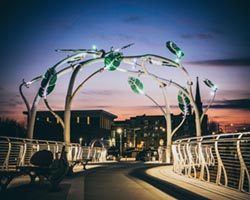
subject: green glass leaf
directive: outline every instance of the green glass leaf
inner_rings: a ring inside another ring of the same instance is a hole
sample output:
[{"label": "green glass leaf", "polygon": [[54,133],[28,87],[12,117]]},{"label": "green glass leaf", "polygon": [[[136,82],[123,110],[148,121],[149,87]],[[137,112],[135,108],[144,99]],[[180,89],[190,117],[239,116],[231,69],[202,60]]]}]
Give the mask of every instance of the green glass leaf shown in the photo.
[{"label": "green glass leaf", "polygon": [[38,93],[40,97],[43,97],[47,95],[44,93],[44,88],[40,87],[39,90],[39,92]]},{"label": "green glass leaf", "polygon": [[176,66],[172,65],[172,63],[167,62],[163,61],[162,63],[162,67],[163,66],[175,67],[176,69]]},{"label": "green glass leaf", "polygon": [[55,86],[55,84],[57,80],[57,76],[56,72],[54,68],[49,68],[51,69],[47,70],[41,83],[41,87],[39,89],[38,93],[40,97],[46,97],[46,95],[50,94],[53,90]]},{"label": "green glass leaf", "polygon": [[182,104],[178,104],[180,109],[182,112],[183,113],[188,113],[188,107]]},{"label": "green glass leaf", "polygon": [[184,56],[184,52],[173,42],[172,41],[168,41],[166,44],[166,47],[174,54],[179,58],[183,57]]},{"label": "green glass leaf", "polygon": [[46,92],[48,96],[51,92],[52,92],[55,87],[55,85],[52,85],[48,87]]},{"label": "green glass leaf", "polygon": [[210,80],[206,79],[205,78],[204,83],[210,88],[214,86],[214,85]]},{"label": "green glass leaf", "polygon": [[41,86],[42,87],[47,87],[45,86],[49,83],[51,85],[55,84],[55,83],[57,79],[57,77],[56,72],[54,68],[49,68],[51,69],[47,70],[42,81]]},{"label": "green glass leaf", "polygon": [[138,79],[133,77],[129,77],[128,82],[132,90],[137,94],[142,94],[144,93],[143,88],[144,88],[142,82]]},{"label": "green glass leaf", "polygon": [[181,91],[179,91],[178,95],[177,99],[178,97],[178,103],[180,110],[184,113],[188,113],[188,106],[190,105],[190,101],[188,97]]},{"label": "green glass leaf", "polygon": [[113,71],[117,69],[117,66],[118,68],[122,60],[122,54],[118,52],[112,52],[114,53],[110,53],[104,60],[104,63],[106,67],[107,67],[109,71]]}]

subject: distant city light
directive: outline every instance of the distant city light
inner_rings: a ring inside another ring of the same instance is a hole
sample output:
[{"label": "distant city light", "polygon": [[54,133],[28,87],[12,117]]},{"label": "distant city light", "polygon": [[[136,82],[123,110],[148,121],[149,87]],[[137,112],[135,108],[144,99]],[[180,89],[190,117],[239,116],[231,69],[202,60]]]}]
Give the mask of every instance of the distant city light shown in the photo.
[{"label": "distant city light", "polygon": [[117,133],[120,134],[122,133],[122,129],[121,128],[117,128]]}]

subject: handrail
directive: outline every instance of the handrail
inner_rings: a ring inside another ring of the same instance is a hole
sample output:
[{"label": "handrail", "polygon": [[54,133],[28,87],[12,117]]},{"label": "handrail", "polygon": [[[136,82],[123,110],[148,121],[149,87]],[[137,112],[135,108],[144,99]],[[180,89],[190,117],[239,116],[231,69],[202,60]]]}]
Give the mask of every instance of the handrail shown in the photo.
[{"label": "handrail", "polygon": [[60,153],[63,145],[66,145],[67,150],[68,148],[67,157],[69,162],[73,162],[79,160],[83,158],[91,159],[96,162],[103,161],[105,156],[103,156],[106,151],[106,148],[95,147],[91,148],[87,146],[82,146],[77,143],[67,143],[55,141],[41,140],[22,138],[0,136],[0,171],[2,170],[6,171],[15,170],[17,166],[24,166],[30,164],[30,159],[35,152],[46,149],[52,152],[55,159],[57,153]]},{"label": "handrail", "polygon": [[175,173],[184,175],[188,177],[195,178],[203,181],[212,182],[218,185],[235,189],[250,194],[250,132],[242,132],[238,133],[233,133],[213,135],[181,139],[174,141],[172,145],[173,159],[173,170]]}]

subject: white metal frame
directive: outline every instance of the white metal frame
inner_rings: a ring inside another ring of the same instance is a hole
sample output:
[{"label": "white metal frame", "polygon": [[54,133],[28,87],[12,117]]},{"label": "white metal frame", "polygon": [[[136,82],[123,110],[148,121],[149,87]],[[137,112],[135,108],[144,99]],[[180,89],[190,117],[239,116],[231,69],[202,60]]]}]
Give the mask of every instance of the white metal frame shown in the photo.
[{"label": "white metal frame", "polygon": [[53,141],[40,140],[21,138],[8,137],[0,136],[0,171],[6,171],[15,170],[17,166],[22,166],[29,165],[31,156],[37,151],[45,149],[51,151],[53,154],[54,158],[56,158],[56,154],[60,152],[63,145],[66,145],[68,151],[67,156],[69,162],[75,161],[83,158],[92,159],[95,161],[100,161],[96,157],[100,156],[93,157],[93,152],[97,152],[101,148],[95,147],[91,148],[87,146],[81,146],[77,143],[69,143],[69,144],[61,142]]},{"label": "white metal frame", "polygon": [[236,133],[213,135],[182,139],[174,141],[172,145],[173,159],[173,171],[178,174],[192,178],[196,178],[203,181],[212,182],[222,186],[236,189],[242,192],[250,193],[250,132],[244,132],[240,133]]}]

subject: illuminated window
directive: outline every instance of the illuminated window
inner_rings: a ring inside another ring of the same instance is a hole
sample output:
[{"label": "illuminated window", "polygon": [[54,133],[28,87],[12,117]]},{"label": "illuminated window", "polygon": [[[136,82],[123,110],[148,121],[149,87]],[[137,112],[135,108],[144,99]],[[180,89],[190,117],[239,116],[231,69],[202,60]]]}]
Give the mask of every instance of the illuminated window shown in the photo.
[{"label": "illuminated window", "polygon": [[78,116],[76,120],[79,125],[80,122],[80,117]]},{"label": "illuminated window", "polygon": [[90,125],[90,116],[87,116],[87,125]]},{"label": "illuminated window", "polygon": [[50,122],[50,118],[48,117],[46,117],[46,122]]}]

